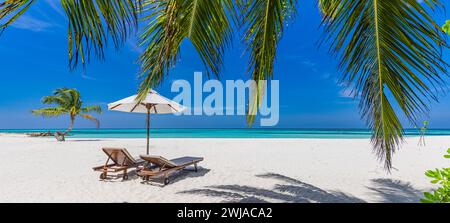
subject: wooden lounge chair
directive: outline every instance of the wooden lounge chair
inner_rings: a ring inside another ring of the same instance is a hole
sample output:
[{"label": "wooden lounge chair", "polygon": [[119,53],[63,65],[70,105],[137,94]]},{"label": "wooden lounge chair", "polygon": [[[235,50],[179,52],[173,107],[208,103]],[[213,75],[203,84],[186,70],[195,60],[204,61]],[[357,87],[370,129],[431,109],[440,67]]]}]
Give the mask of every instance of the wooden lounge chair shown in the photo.
[{"label": "wooden lounge chair", "polygon": [[189,166],[194,165],[194,171],[197,172],[197,164],[204,159],[200,157],[183,157],[171,160],[168,160],[163,157],[157,156],[147,156],[141,155],[140,158],[148,163],[142,169],[138,169],[137,174],[142,177],[144,181],[148,181],[150,178],[154,178],[163,177],[164,179],[164,185],[170,184],[169,176],[173,173],[179,170],[182,170]]},{"label": "wooden lounge chair", "polygon": [[[118,172],[123,171],[123,180],[128,180],[128,169],[132,168],[136,168],[140,165],[144,165],[142,164],[146,163],[142,160],[137,160],[132,157],[126,149],[122,148],[103,148],[103,150],[108,157],[107,161],[104,165],[92,168],[94,171],[98,171],[102,172],[100,175],[100,179],[105,180],[107,177],[108,172],[114,172],[114,173]],[[111,160],[113,163],[109,164]]]}]

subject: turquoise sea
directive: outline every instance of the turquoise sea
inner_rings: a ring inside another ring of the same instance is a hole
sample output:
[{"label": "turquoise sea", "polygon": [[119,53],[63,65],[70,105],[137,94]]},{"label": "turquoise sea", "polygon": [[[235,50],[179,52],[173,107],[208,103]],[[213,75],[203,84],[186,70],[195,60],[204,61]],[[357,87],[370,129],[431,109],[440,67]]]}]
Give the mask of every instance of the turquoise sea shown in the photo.
[{"label": "turquoise sea", "polygon": [[[371,132],[365,129],[152,129],[150,134],[152,138],[343,138],[347,139],[366,138],[370,138]],[[76,138],[146,138],[146,129],[75,129],[69,135],[69,137]],[[0,133],[24,133],[54,131],[65,131],[62,129],[21,129],[1,130],[0,128]],[[450,129],[433,129],[427,131],[427,135],[432,136],[450,136]],[[405,131],[407,136],[419,136],[419,130],[409,129]]]}]

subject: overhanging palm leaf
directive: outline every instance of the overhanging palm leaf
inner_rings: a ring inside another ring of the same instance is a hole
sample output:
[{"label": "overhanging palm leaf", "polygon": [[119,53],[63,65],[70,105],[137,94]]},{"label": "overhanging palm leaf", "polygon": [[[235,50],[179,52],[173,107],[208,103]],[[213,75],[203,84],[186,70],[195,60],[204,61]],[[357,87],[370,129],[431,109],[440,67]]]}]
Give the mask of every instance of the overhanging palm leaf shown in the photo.
[{"label": "overhanging palm leaf", "polygon": [[128,34],[137,26],[138,16],[142,4],[142,0],[119,0],[115,1],[105,0],[86,0],[82,1],[62,0],[61,3],[69,18],[69,26],[68,30],[69,36],[69,59],[71,68],[75,67],[80,59],[83,64],[89,59],[92,48],[98,57],[103,58],[104,56],[103,51],[110,35],[116,48],[127,39]]},{"label": "overhanging palm leaf", "polygon": [[170,0],[166,1],[163,0],[150,3],[144,5],[144,10],[151,13],[143,19],[150,21],[149,22],[141,36],[141,45],[146,45],[146,49],[140,58],[141,62],[141,77],[145,77],[141,83],[139,91],[140,98],[147,93],[149,89],[153,86],[160,84],[162,80],[171,67],[172,68],[176,62],[180,45],[185,36],[183,34],[180,30],[182,28],[180,24],[180,16],[182,0]]},{"label": "overhanging palm leaf", "polygon": [[[31,5],[35,0],[8,0],[0,4],[0,33],[10,24],[13,22],[25,12]],[[8,16],[9,14],[9,18],[5,19],[5,21],[2,20]]]},{"label": "overhanging palm leaf", "polygon": [[[183,23],[187,22],[188,29],[187,32],[187,36],[193,44],[200,56],[203,62],[206,66],[208,77],[210,73],[218,76],[220,72],[222,64],[223,64],[222,59],[225,47],[231,42],[231,32],[232,34],[231,25],[226,11],[234,13],[233,0],[210,1],[206,0],[194,0],[189,9],[187,19],[183,20]],[[236,1],[237,4],[240,1]]]},{"label": "overhanging palm leaf", "polygon": [[340,4],[340,0],[318,0],[319,8],[322,14],[328,16],[328,19],[333,19],[336,15],[336,13],[340,6],[342,6],[342,4]]},{"label": "overhanging palm leaf", "polygon": [[282,36],[287,20],[295,14],[296,0],[252,0],[246,2],[244,13],[242,20],[245,25],[245,42],[248,47],[247,49],[250,53],[250,63],[248,69],[252,76],[253,80],[258,82],[257,87],[253,90],[249,106],[249,114],[247,118],[247,123],[252,126],[257,110],[260,105],[263,91],[265,87],[263,83],[258,81],[271,79],[273,76],[274,65],[278,43]]},{"label": "overhanging palm leaf", "polygon": [[[68,31],[69,55],[69,65],[73,70],[81,59],[83,65],[89,60],[92,49],[99,58],[105,57],[103,51],[107,45],[108,37],[111,37],[115,46],[118,47],[125,41],[129,34],[137,25],[139,12],[141,8],[143,0],[117,0],[113,1],[107,0],[85,0],[81,1],[71,0],[60,0],[61,4],[67,14],[69,22]],[[36,0],[9,0],[0,4],[0,29],[4,29],[22,15],[30,6]]]},{"label": "overhanging palm leaf", "polygon": [[139,90],[139,95],[141,99],[148,91],[151,87],[159,85],[164,78],[177,61],[180,46],[183,40],[189,39],[196,49],[205,66],[208,75],[211,73],[218,76],[222,66],[223,51],[229,43],[231,39],[231,31],[230,16],[235,19],[236,13],[232,0],[218,0],[214,1],[206,0],[161,0],[146,4],[144,7],[149,14],[143,19],[149,22],[141,37],[141,45],[145,45],[146,49],[140,58],[141,62],[141,77],[144,77]]},{"label": "overhanging palm leaf", "polygon": [[[415,123],[418,117],[427,113],[429,109],[428,105],[430,100],[436,100],[436,93],[435,88],[443,83],[440,74],[447,74],[447,64],[441,59],[441,47],[446,46],[443,34],[422,5],[415,0],[342,0],[331,4],[324,4],[330,7],[321,10],[326,13],[324,23],[328,34],[327,38],[332,44],[333,52],[340,55],[340,68],[343,73],[342,81],[354,84],[357,92],[361,94],[360,106],[362,115],[367,121],[368,126],[373,130],[372,141],[375,151],[384,162],[389,171],[392,167],[392,156],[398,147],[403,138],[403,127],[393,107],[398,106],[411,123]],[[439,6],[440,0],[425,1],[433,7]]]}]

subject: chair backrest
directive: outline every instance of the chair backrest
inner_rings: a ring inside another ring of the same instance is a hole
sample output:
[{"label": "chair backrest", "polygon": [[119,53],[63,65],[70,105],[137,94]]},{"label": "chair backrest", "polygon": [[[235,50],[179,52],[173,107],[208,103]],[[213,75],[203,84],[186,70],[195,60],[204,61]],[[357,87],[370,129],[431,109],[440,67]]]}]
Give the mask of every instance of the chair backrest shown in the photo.
[{"label": "chair backrest", "polygon": [[117,165],[124,166],[131,166],[136,164],[137,162],[129,153],[126,148],[103,148],[102,150],[106,153],[111,160]]},{"label": "chair backrest", "polygon": [[157,166],[163,167],[162,166],[169,168],[177,167],[178,165],[169,160],[166,159],[166,158],[159,156],[141,155],[140,157],[144,160],[153,164]]}]

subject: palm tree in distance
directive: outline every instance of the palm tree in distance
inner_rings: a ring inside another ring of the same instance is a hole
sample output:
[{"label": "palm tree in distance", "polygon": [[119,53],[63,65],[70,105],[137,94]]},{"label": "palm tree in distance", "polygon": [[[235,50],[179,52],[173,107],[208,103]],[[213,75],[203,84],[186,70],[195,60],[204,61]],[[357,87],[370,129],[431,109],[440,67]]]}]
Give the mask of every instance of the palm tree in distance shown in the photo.
[{"label": "palm tree in distance", "polygon": [[102,110],[100,106],[93,106],[83,107],[83,101],[81,100],[80,93],[75,89],[61,88],[54,91],[54,95],[51,96],[47,96],[42,99],[42,103],[50,105],[54,104],[58,106],[38,109],[32,111],[33,114],[45,117],[58,117],[64,115],[68,115],[70,118],[70,125],[68,129],[64,132],[56,132],[55,135],[58,141],[65,141],[65,137],[69,132],[73,130],[75,120],[77,116],[87,119],[96,123],[97,128],[99,128],[100,124],[99,120],[88,114],[89,113],[93,112],[101,114]]},{"label": "palm tree in distance", "polygon": [[[372,130],[372,141],[374,149],[389,171],[392,167],[392,156],[403,140],[404,129],[399,117],[406,117],[414,127],[418,119],[428,113],[430,103],[437,100],[437,90],[445,84],[443,80],[447,75],[448,64],[442,60],[442,48],[448,47],[443,32],[430,15],[430,11],[444,7],[441,0],[424,0],[420,2],[416,0],[318,0],[319,9],[323,17],[324,36],[322,41],[330,47],[330,52],[338,58],[341,82],[353,90],[360,101],[361,116]],[[117,47],[126,40],[131,30],[136,30],[139,19],[146,26],[142,28],[141,44],[145,49],[140,57],[142,82],[139,88],[140,99],[144,96],[151,87],[158,86],[169,74],[178,61],[182,41],[191,41],[204,64],[207,76],[219,76],[223,65],[223,56],[226,49],[231,46],[232,35],[241,34],[249,56],[248,72],[255,81],[272,78],[278,43],[282,38],[284,29],[296,14],[297,7],[301,7],[296,0],[122,0],[115,1],[91,0],[82,1],[60,0],[61,4],[69,18],[69,59],[71,68],[75,67],[80,59],[83,65],[91,53],[91,48],[101,59],[109,34]],[[5,28],[23,14],[35,0],[8,0],[0,5],[0,28]],[[261,95],[259,91],[255,91],[255,100],[249,103],[248,125],[254,122],[254,112],[258,109]],[[264,89],[260,84],[257,89]]]}]

